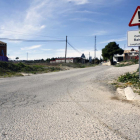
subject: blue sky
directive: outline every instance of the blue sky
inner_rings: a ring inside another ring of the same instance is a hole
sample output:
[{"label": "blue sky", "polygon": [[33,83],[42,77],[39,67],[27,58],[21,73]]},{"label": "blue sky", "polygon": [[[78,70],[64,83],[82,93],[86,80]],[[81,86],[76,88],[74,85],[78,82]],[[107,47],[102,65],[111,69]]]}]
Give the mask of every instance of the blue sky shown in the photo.
[{"label": "blue sky", "polygon": [[27,52],[28,54],[28,59],[45,59],[55,57],[65,57],[65,50],[66,42],[31,42],[13,41],[3,40],[2,38],[18,39],[35,40],[65,40],[67,34],[68,38],[68,42],[75,48],[80,52],[75,51],[72,47],[68,45],[67,57],[77,57],[81,56],[81,52],[85,54],[88,59],[90,51],[91,56],[94,57],[95,36],[96,34],[97,38],[96,43],[97,51],[96,55],[99,59],[101,55],[101,51],[109,42],[114,41],[123,49],[131,49],[127,47],[127,30],[137,30],[138,26],[130,27],[128,25],[132,17],[135,10],[140,4],[138,0],[129,1],[127,0],[80,0],[24,0],[13,0],[15,1],[7,0],[0,0],[0,7],[1,10],[0,15],[1,18],[0,23],[0,40],[7,43],[8,57],[15,60],[15,57],[19,57],[19,59],[27,59]]}]

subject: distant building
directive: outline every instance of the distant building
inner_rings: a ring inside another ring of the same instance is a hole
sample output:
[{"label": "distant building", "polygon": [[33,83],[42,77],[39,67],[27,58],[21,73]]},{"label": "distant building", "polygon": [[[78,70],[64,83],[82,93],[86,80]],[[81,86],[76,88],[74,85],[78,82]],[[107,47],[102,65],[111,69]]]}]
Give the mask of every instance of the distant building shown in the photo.
[{"label": "distant building", "polygon": [[92,63],[92,56],[89,56],[89,62]]},{"label": "distant building", "polygon": [[135,57],[139,55],[139,51],[137,50],[132,49],[130,50],[125,50],[124,53],[124,60],[128,60],[135,59]]},{"label": "distant building", "polygon": [[5,43],[1,41],[0,42],[0,61],[8,61],[7,52],[7,43]]},{"label": "distant building", "polygon": [[82,59],[81,63],[85,63],[85,59],[86,59],[84,52],[81,56],[81,61]]},{"label": "distant building", "polygon": [[7,44],[1,41],[0,42],[0,56],[7,56]]},{"label": "distant building", "polygon": [[119,62],[120,62],[124,60],[124,54],[118,55],[120,54],[115,54],[113,58],[114,61]]},{"label": "distant building", "polygon": [[[86,60],[84,59],[83,61],[83,58],[79,57],[69,57],[71,58],[66,58],[66,63],[81,63]],[[55,58],[55,59],[50,61],[50,63],[65,63],[65,58]]]},{"label": "distant building", "polygon": [[121,55],[118,54],[114,55],[113,59],[115,60],[113,61],[122,62],[120,61],[125,61],[135,59],[135,57],[139,55],[139,51],[138,50],[134,50],[133,48],[130,50],[124,50],[124,53]]}]

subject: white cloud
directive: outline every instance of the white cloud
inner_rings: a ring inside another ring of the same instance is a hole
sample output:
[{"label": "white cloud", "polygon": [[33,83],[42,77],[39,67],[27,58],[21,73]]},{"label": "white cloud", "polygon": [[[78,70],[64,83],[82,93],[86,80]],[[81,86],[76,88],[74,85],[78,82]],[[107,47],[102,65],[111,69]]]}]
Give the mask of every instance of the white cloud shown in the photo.
[{"label": "white cloud", "polygon": [[[27,37],[29,38],[33,38],[34,37],[33,35],[39,32],[44,28],[49,29],[58,23],[62,22],[62,20],[60,20],[60,15],[69,14],[69,9],[72,11],[77,11],[76,7],[69,7],[69,3],[67,2],[73,2],[78,5],[83,4],[87,4],[89,3],[94,6],[101,5],[106,5],[106,7],[109,3],[114,4],[124,0],[116,0],[115,2],[110,0],[100,0],[96,1],[90,0],[60,0],[56,2],[57,1],[51,0],[32,0],[30,6],[24,11],[18,14],[15,11],[16,16],[10,18],[10,16],[6,19],[5,20],[5,16],[1,19],[4,19],[1,25],[0,24],[0,29],[4,29],[5,30],[1,30],[0,37],[18,38],[22,38],[26,37],[23,35],[26,34],[31,35]],[[77,19],[76,18],[72,20],[74,20],[95,22],[98,23],[97,21],[84,18],[85,19]],[[85,10],[82,12],[89,13],[98,13],[91,11]],[[48,24],[44,25],[44,23],[45,22]],[[16,31],[17,32],[12,32],[12,31]],[[68,12],[67,10],[68,8]],[[56,17],[56,21],[55,19]]]},{"label": "white cloud", "polygon": [[[90,55],[93,59],[95,56],[94,55],[94,51],[91,51],[83,50],[82,53],[84,53],[87,59],[88,57],[89,59],[89,51],[90,53]],[[102,52],[103,51],[100,50],[96,51],[96,57],[100,59]]]},{"label": "white cloud", "polygon": [[98,21],[94,19],[89,18],[91,19],[87,18],[72,18],[69,20],[79,22],[87,22],[85,23],[90,22],[97,23],[108,24],[108,22],[100,21]]},{"label": "white cloud", "polygon": [[106,13],[98,12],[91,11],[85,10],[81,11],[74,11],[75,13],[79,13],[84,14],[82,13],[87,14],[91,14],[104,15]]},{"label": "white cloud", "polygon": [[86,22],[84,21],[88,22],[86,21],[91,22],[99,23],[96,21],[91,19],[85,18],[73,18],[69,20],[76,21],[82,22],[80,21]]},{"label": "white cloud", "polygon": [[[82,54],[79,53],[72,49],[68,49],[67,52],[67,57],[81,57]],[[55,51],[53,54],[54,57],[64,57],[65,53],[65,49],[60,49],[59,51]],[[90,57],[91,55],[93,59],[94,57],[94,51],[89,50],[91,51],[83,50],[79,50],[79,52],[84,53],[87,59],[88,57],[89,59],[89,51],[90,53]],[[101,50],[97,50],[99,51],[96,51],[96,57],[100,58],[101,56],[102,51]]]},{"label": "white cloud", "polygon": [[104,30],[100,30],[98,31],[94,31],[96,32],[91,35],[93,36],[98,35],[96,36],[103,35],[104,35],[108,33],[108,32]]},{"label": "white cloud", "polygon": [[66,50],[64,49],[58,49],[54,51],[60,52],[64,52]]},{"label": "white cloud", "polygon": [[43,24],[40,28],[41,29],[43,29],[47,26],[44,25]]},{"label": "white cloud", "polygon": [[105,41],[99,43],[102,44],[111,42],[115,41],[116,43],[116,41],[121,42],[122,41],[126,41],[128,39],[125,37],[117,39],[112,39]]},{"label": "white cloud", "polygon": [[[0,29],[2,29],[0,35],[1,38],[7,37],[12,38],[21,38],[25,37],[24,34],[33,35],[27,38],[32,38],[34,34],[35,34],[39,32],[43,29],[46,28],[46,25],[40,25],[45,21],[47,21],[47,26],[52,26],[53,24],[50,19],[51,18],[53,18],[55,14],[52,13],[56,11],[57,11],[57,6],[59,9],[59,4],[57,4],[53,1],[49,0],[40,1],[42,0],[35,0],[31,3],[30,7],[27,8],[26,11],[24,11],[20,13],[13,18],[14,17],[10,18],[8,16],[8,18],[3,20],[3,24],[0,25]],[[57,24],[57,21],[56,22]]]},{"label": "white cloud", "polygon": [[138,50],[137,47],[128,47],[122,49],[127,50],[131,50],[133,48],[134,50]]},{"label": "white cloud", "polygon": [[49,51],[53,49],[40,49],[44,51]]},{"label": "white cloud", "polygon": [[78,5],[85,4],[89,2],[88,0],[68,0],[69,2],[73,2]]},{"label": "white cloud", "polygon": [[77,5],[88,4],[92,4],[94,6],[109,6],[114,5],[123,1],[125,0],[113,0],[115,1],[109,0],[95,0],[97,1],[93,0],[67,0],[68,2],[72,2],[76,4]]},{"label": "white cloud", "polygon": [[30,50],[39,48],[43,45],[33,45],[35,46],[21,48],[21,50]]}]

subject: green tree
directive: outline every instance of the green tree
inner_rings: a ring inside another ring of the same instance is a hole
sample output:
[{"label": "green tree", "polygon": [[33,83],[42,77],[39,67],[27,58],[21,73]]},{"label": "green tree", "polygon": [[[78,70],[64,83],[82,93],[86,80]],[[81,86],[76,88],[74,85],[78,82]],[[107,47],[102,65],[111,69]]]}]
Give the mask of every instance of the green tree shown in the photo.
[{"label": "green tree", "polygon": [[113,56],[116,54],[121,54],[119,55],[123,54],[124,50],[120,48],[118,44],[115,43],[117,42],[110,42],[109,44],[108,42],[108,46],[107,44],[103,50],[102,48],[102,55],[104,59],[109,59],[111,63],[112,66],[113,64]]},{"label": "green tree", "polygon": [[103,61],[101,57],[100,58],[99,63],[101,63]]},{"label": "green tree", "polygon": [[83,53],[81,56],[81,58],[85,58],[85,54]]},{"label": "green tree", "polygon": [[94,65],[95,64],[99,64],[99,60],[100,59],[96,58],[94,59],[93,60]]},{"label": "green tree", "polygon": [[47,62],[49,63],[51,59],[49,58],[47,58],[46,61]]},{"label": "green tree", "polygon": [[17,60],[20,58],[18,57],[14,58]]}]

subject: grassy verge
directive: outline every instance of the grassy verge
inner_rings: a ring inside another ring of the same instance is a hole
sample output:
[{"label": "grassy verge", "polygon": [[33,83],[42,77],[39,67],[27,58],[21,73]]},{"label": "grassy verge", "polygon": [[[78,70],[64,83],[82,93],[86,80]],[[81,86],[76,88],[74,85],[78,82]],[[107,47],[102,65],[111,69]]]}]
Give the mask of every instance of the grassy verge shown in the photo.
[{"label": "grassy verge", "polygon": [[121,77],[117,77],[119,78],[113,83],[111,84],[114,85],[117,89],[119,87],[120,88],[124,88],[129,86],[132,87],[133,91],[140,94],[140,83],[138,69],[136,72],[130,73],[129,72],[125,74],[120,76]]},{"label": "grassy verge", "polygon": [[23,76],[22,73],[30,73],[35,74],[40,73],[44,73],[56,71],[60,71],[61,70],[60,67],[55,67],[49,66],[51,67],[46,67],[42,65],[29,65],[22,63],[16,63],[16,64],[9,62],[0,62],[0,77],[4,77],[19,76]]},{"label": "grassy verge", "polygon": [[115,65],[117,67],[122,67],[131,65],[138,64],[138,60],[132,60],[128,61],[123,61]]},{"label": "grassy verge", "polygon": [[66,70],[65,66],[66,67],[79,68],[83,68],[87,67],[96,66],[92,64],[86,64],[72,63],[68,63],[64,64],[66,63],[57,64],[41,63],[23,63],[19,62],[15,63],[11,62],[0,62],[0,77],[6,77],[19,76],[23,76],[22,72],[23,73],[29,73],[34,74],[43,73],[54,72],[62,70]]}]

